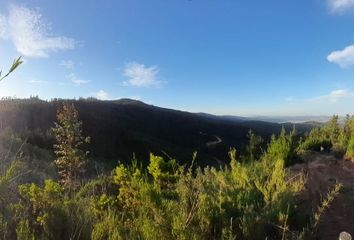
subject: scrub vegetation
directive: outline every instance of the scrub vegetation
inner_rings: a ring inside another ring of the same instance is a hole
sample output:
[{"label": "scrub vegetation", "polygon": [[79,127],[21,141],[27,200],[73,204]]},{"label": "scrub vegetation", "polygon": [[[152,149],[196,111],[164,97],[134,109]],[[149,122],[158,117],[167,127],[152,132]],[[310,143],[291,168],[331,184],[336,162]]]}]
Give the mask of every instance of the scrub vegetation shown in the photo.
[{"label": "scrub vegetation", "polygon": [[149,239],[301,239],[311,239],[323,214],[340,191],[341,185],[337,183],[310,216],[304,216],[298,208],[298,199],[306,183],[306,174],[302,172],[291,174],[287,167],[302,161],[302,156],[308,151],[333,151],[337,157],[354,158],[354,118],[348,115],[344,124],[339,124],[337,115],[324,126],[313,128],[308,134],[302,135],[297,133],[295,129],[288,131],[283,128],[278,135],[272,135],[268,141],[250,130],[248,134],[248,145],[239,154],[234,147],[228,150],[228,161],[218,166],[200,166],[200,157],[196,151],[189,159],[181,162],[168,156],[160,156],[150,153],[147,165],[134,156],[131,160],[119,163],[109,170],[99,171],[97,163],[92,163],[89,157],[90,137],[84,135],[83,126],[79,113],[72,102],[64,100],[57,112],[55,125],[46,133],[54,138],[53,155],[48,155],[47,151],[30,144],[27,139],[23,139],[10,129],[2,128],[0,135],[1,160],[0,173],[0,239]]}]

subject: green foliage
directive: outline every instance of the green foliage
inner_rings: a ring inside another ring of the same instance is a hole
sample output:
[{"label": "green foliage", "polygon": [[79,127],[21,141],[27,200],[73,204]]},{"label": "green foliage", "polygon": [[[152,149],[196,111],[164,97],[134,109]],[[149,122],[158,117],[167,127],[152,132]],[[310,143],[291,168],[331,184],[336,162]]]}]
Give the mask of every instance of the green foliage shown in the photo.
[{"label": "green foliage", "polygon": [[302,151],[310,150],[317,151],[321,151],[325,150],[329,151],[330,149],[334,152],[335,156],[341,158],[344,154],[346,158],[351,159],[354,157],[354,117],[347,114],[345,121],[343,125],[339,124],[338,116],[334,116],[331,120],[322,127],[314,128],[300,145],[299,150]]},{"label": "green foliage", "polygon": [[9,229],[8,223],[2,214],[0,214],[0,239],[7,239],[8,237],[8,227]]},{"label": "green foliage", "polygon": [[[15,212],[15,227],[11,232],[19,239],[183,239],[265,239],[263,238],[276,239],[291,233],[282,231],[277,226],[287,226],[288,221],[294,221],[292,213],[296,211],[295,198],[302,188],[304,180],[301,176],[288,180],[284,167],[285,159],[290,158],[292,149],[292,133],[286,134],[284,130],[278,137],[273,137],[264,155],[259,160],[241,162],[236,159],[236,149],[229,150],[230,165],[219,169],[211,167],[193,169],[193,165],[189,167],[179,165],[174,159],[167,160],[159,156],[150,155],[150,164],[144,169],[134,158],[131,165],[118,164],[110,176],[100,176],[80,186],[71,194],[67,194],[64,185],[52,180],[46,180],[43,186],[32,183],[19,185],[19,202],[13,205]],[[0,227],[7,229],[9,225],[0,219]],[[286,144],[286,148],[280,148],[281,144]]]},{"label": "green foliage", "polygon": [[[287,182],[284,166],[284,160],[278,157],[269,162],[269,156],[258,162],[253,163],[249,165],[243,166],[235,160],[235,154],[231,154],[231,172],[233,176],[234,186],[238,186],[240,198],[238,204],[242,206],[244,212],[241,221],[241,228],[244,238],[249,239],[263,239],[267,234],[266,229],[268,225],[283,225],[285,220],[284,215],[288,216],[291,212],[295,211],[294,196],[303,188],[304,180],[302,176],[291,182]],[[267,152],[271,152],[273,148],[271,143]],[[257,227],[255,229],[255,223]]]},{"label": "green foliage", "polygon": [[348,135],[344,133],[346,127],[342,128],[339,123],[339,119],[337,115],[334,115],[330,121],[323,126],[312,129],[309,134],[302,143],[299,150],[304,150],[321,151],[325,150],[329,151],[331,149],[337,152],[343,151],[346,147],[348,142]]},{"label": "green foliage", "polygon": [[327,209],[328,209],[335,198],[340,192],[343,187],[344,186],[340,183],[336,183],[334,187],[330,190],[325,198],[323,198],[321,202],[316,211],[315,211],[311,220],[310,231],[312,231],[314,233],[317,229],[318,224],[320,223],[320,219],[321,217]]},{"label": "green foliage", "polygon": [[[151,155],[151,161],[148,169],[153,181],[149,182],[149,175],[147,176],[135,167],[118,166],[114,171],[113,180],[119,187],[118,202],[117,209],[123,209],[120,233],[122,238],[165,239],[215,239],[237,237],[243,239],[264,239],[264,236],[276,237],[280,233],[273,229],[268,229],[270,222],[275,226],[284,223],[284,216],[288,211],[295,211],[294,198],[303,186],[303,177],[289,182],[286,179],[283,160],[279,159],[272,163],[265,161],[243,164],[236,161],[236,151],[231,149],[230,154],[231,161],[229,169],[217,170],[213,168],[197,169],[194,173],[190,168],[186,169],[176,166],[173,160],[166,161],[161,157]],[[174,192],[175,197],[165,194],[166,189],[163,181],[170,181],[169,190]]]},{"label": "green foliage", "polygon": [[121,235],[121,231],[120,227],[121,223],[119,219],[118,220],[119,215],[112,211],[108,211],[104,217],[98,222],[93,226],[91,237],[92,240],[117,240],[124,239]]},{"label": "green foliage", "polygon": [[5,197],[9,195],[5,193],[9,190],[9,186],[15,179],[17,174],[18,174],[20,167],[20,163],[18,162],[12,162],[0,175],[0,202],[2,206],[4,206],[4,202],[8,199]]},{"label": "green foliage", "polygon": [[2,75],[2,71],[0,71],[0,81],[9,76],[14,70],[18,68],[18,66],[22,64],[24,62],[20,59],[23,57],[18,57],[20,58],[15,59],[8,72],[3,76]]},{"label": "green foliage", "polygon": [[274,135],[272,136],[266,152],[265,153],[263,157],[269,159],[270,161],[279,160],[277,159],[283,160],[286,166],[288,166],[293,163],[293,161],[297,158],[297,154],[296,151],[298,146],[296,145],[298,144],[296,140],[295,141],[296,132],[294,128],[290,133],[286,133],[284,127],[281,131],[280,135],[277,137]]},{"label": "green foliage", "polygon": [[353,133],[349,140],[347,147],[346,154],[345,154],[347,158],[353,158],[354,156],[354,136]]},{"label": "green foliage", "polygon": [[92,219],[94,218],[93,209],[91,207],[93,199],[89,198],[83,198],[69,197],[65,192],[61,185],[51,180],[46,180],[44,186],[40,187],[34,184],[26,184],[19,186],[19,192],[21,196],[21,201],[15,206],[16,212],[16,216],[19,221],[16,230],[19,240],[23,238],[18,236],[25,236],[29,239],[32,234],[35,238],[46,239],[88,239],[91,233],[92,225]]},{"label": "green foliage", "polygon": [[34,233],[31,231],[28,220],[20,220],[16,228],[16,235],[18,240],[34,240],[35,238]]},{"label": "green foliage", "polygon": [[82,136],[82,123],[79,119],[78,113],[73,104],[64,103],[62,108],[57,113],[57,122],[52,130],[55,136],[57,143],[54,147],[57,158],[54,162],[57,167],[60,178],[60,181],[64,187],[70,191],[75,189],[80,185],[79,176],[83,173],[87,155],[88,153],[79,148],[85,143],[89,143],[90,139]]},{"label": "green foliage", "polygon": [[147,167],[149,174],[151,174],[154,180],[154,184],[156,188],[163,192],[166,196],[173,197],[174,197],[174,190],[175,184],[179,177],[178,166],[175,160],[173,159],[166,161],[161,157],[150,154],[150,163],[148,167]]},{"label": "green foliage", "polygon": [[339,144],[339,138],[341,133],[341,129],[338,121],[339,119],[337,115],[334,115],[330,121],[326,124],[324,125],[323,130],[327,138],[330,139],[330,140],[334,146]]},{"label": "green foliage", "polygon": [[254,134],[252,130],[249,130],[247,137],[249,142],[247,147],[246,148],[247,154],[248,154],[247,158],[249,161],[253,161],[257,159],[261,154],[262,152],[261,145],[263,142],[264,141],[261,136]]},{"label": "green foliage", "polygon": [[314,128],[308,135],[305,139],[301,144],[299,149],[301,150],[305,150],[320,151],[323,149],[330,149],[332,146],[333,145],[330,139],[327,137],[322,128]]},{"label": "green foliage", "polygon": [[17,207],[18,219],[26,219],[28,223],[20,222],[19,229],[30,229],[30,231],[37,236],[41,236],[54,239],[56,235],[58,239],[63,236],[63,229],[59,226],[62,226],[64,221],[64,214],[61,208],[63,191],[60,185],[50,180],[46,180],[44,188],[41,188],[32,183],[32,184],[21,185],[19,188],[19,192],[23,200]]},{"label": "green foliage", "polygon": [[340,137],[340,141],[341,145],[345,152],[345,157],[348,158],[353,158],[354,156],[354,116],[351,116],[347,115],[344,125],[343,130],[341,133]]},{"label": "green foliage", "polygon": [[11,186],[13,185],[17,186],[15,181],[19,176],[21,168],[21,164],[17,161],[13,162],[2,171],[0,171],[0,239],[9,239],[10,233],[11,235],[10,226],[13,224],[11,204],[16,198],[12,192],[15,188]]}]

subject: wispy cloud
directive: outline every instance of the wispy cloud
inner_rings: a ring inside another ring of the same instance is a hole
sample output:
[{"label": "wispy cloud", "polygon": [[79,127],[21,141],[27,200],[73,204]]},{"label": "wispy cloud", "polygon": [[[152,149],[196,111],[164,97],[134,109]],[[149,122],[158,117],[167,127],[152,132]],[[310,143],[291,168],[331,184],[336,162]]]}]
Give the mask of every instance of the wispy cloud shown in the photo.
[{"label": "wispy cloud", "polygon": [[67,69],[72,70],[75,68],[75,65],[73,61],[71,60],[62,60],[59,65]]},{"label": "wispy cloud", "polygon": [[0,14],[0,39],[3,39],[7,38],[7,20],[5,16]]},{"label": "wispy cloud", "polygon": [[339,13],[341,13],[349,9],[354,8],[354,0],[328,0],[328,1],[331,11]]},{"label": "wispy cloud", "polygon": [[83,80],[77,77],[74,73],[69,73],[71,74],[67,75],[67,77],[73,84],[77,86],[81,86],[81,85],[89,83],[91,81],[85,80]]},{"label": "wispy cloud", "polygon": [[296,100],[294,97],[288,97],[284,100],[288,102],[292,102]]},{"label": "wispy cloud", "polygon": [[352,107],[354,100],[354,90],[347,88],[337,88],[320,95],[304,98],[299,97],[286,99],[282,102],[280,102],[269,107],[264,107],[264,109],[259,108],[255,107],[256,110],[248,109],[242,111],[253,113],[251,112],[258,112],[262,114],[269,115],[299,115],[297,116],[306,115],[330,115],[335,114],[344,115],[348,113],[352,113]]},{"label": "wispy cloud", "polygon": [[354,99],[354,91],[350,91],[349,89],[337,89],[332,91],[328,94],[305,100],[308,102],[323,102],[336,103],[340,101],[340,100],[349,99]]},{"label": "wispy cloud", "polygon": [[126,96],[114,97],[109,94],[109,93],[104,90],[100,89],[102,90],[96,91],[98,92],[91,93],[91,97],[92,96],[100,100],[109,100],[125,98],[136,100],[141,100],[141,97],[139,96]]},{"label": "wispy cloud", "polygon": [[93,95],[98,99],[103,100],[107,100],[111,99],[110,95],[105,91],[103,90],[99,90],[98,92]]},{"label": "wispy cloud", "polygon": [[345,68],[354,65],[354,45],[350,45],[342,50],[339,50],[331,52],[327,57],[327,60],[330,62],[338,64],[340,67]]},{"label": "wispy cloud", "polygon": [[149,67],[135,62],[127,63],[124,69],[124,76],[125,76],[129,78],[128,80],[124,82],[124,85],[128,86],[141,87],[160,87],[162,86],[162,82],[157,79],[157,76],[159,72],[159,70],[158,66],[154,65]]},{"label": "wispy cloud", "polygon": [[10,7],[7,15],[4,14],[0,15],[0,38],[11,41],[19,53],[26,57],[41,58],[48,57],[50,52],[69,49],[73,49],[77,43],[74,39],[62,36],[54,36],[51,32],[50,23],[45,21],[42,17],[41,13],[36,9],[30,9],[22,6],[12,5]]},{"label": "wispy cloud", "polygon": [[127,98],[135,100],[141,100],[141,97],[139,96],[128,96]]},{"label": "wispy cloud", "polygon": [[29,80],[28,83],[35,84],[44,84],[48,83],[48,81],[38,80]]}]

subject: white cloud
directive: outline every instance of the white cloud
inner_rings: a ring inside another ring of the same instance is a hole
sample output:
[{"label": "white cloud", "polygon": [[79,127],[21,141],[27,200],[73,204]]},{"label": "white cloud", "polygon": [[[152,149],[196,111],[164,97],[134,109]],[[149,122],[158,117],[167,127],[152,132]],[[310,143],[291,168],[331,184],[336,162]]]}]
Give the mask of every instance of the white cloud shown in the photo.
[{"label": "white cloud", "polygon": [[341,100],[346,99],[354,99],[354,92],[347,89],[338,89],[331,91],[329,94],[317,97],[310,99],[306,100],[309,102],[325,102],[336,103]]},{"label": "white cloud", "polygon": [[100,100],[109,100],[125,98],[136,100],[141,100],[141,97],[139,96],[127,96],[113,97],[107,92],[101,89],[97,92],[91,93],[91,97],[92,96]]},{"label": "white cloud", "polygon": [[38,10],[30,9],[22,6],[12,5],[9,10],[8,15],[0,15],[0,38],[11,41],[14,45],[17,51],[24,56],[28,57],[39,58],[48,57],[50,52],[54,52],[60,50],[73,49],[77,43],[74,39],[61,36],[54,37],[51,33],[50,24],[44,21]]},{"label": "white cloud", "polygon": [[342,12],[354,7],[354,0],[329,0],[329,5],[332,11],[335,12]]},{"label": "white cloud", "polygon": [[102,90],[99,90],[98,92],[94,94],[97,99],[103,100],[107,100],[111,99],[109,95],[106,91]]},{"label": "white cloud", "polygon": [[124,69],[124,76],[128,77],[129,79],[123,83],[127,86],[144,87],[160,87],[162,83],[161,81],[157,80],[157,75],[159,71],[158,66],[154,65],[149,67],[135,62],[131,62],[126,65]]},{"label": "white cloud", "polygon": [[7,24],[7,20],[5,16],[1,15],[0,16],[0,39],[4,39],[8,37],[7,35],[8,35],[7,31],[8,27]]},{"label": "white cloud", "polygon": [[338,98],[347,97],[349,95],[349,91],[346,89],[337,89],[339,90],[334,90],[328,95],[333,98]]},{"label": "white cloud", "polygon": [[128,96],[127,98],[134,100],[141,100],[141,97],[139,96]]},{"label": "white cloud", "polygon": [[295,98],[294,97],[288,97],[285,99],[287,102],[291,102],[295,101]]},{"label": "white cloud", "polygon": [[71,60],[62,60],[59,65],[67,69],[72,70],[74,69],[75,65],[73,61]]},{"label": "white cloud", "polygon": [[77,86],[81,86],[81,85],[89,83],[91,81],[85,80],[83,80],[77,77],[74,73],[70,73],[67,77],[73,84]]},{"label": "white cloud", "polygon": [[342,50],[334,51],[330,53],[327,57],[327,60],[330,62],[338,64],[339,66],[343,68],[348,67],[352,65],[354,65],[354,45],[350,45]]},{"label": "white cloud", "polygon": [[344,89],[337,89],[339,90],[334,90],[329,94],[328,99],[331,102],[336,102],[341,99],[346,98],[352,98],[354,97],[354,93],[349,91],[350,90]]}]

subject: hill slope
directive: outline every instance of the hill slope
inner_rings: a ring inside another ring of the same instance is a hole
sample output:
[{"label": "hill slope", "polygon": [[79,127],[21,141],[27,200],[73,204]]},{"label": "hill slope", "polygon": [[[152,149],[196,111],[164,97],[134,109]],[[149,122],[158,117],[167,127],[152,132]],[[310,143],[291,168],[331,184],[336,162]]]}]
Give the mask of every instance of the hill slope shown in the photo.
[{"label": "hill slope", "polygon": [[[82,121],[85,135],[91,136],[92,140],[90,145],[91,157],[100,160],[116,162],[118,160],[125,161],[131,158],[134,152],[139,159],[146,160],[150,152],[157,154],[168,155],[182,162],[190,161],[193,151],[198,151],[200,158],[204,161],[199,164],[215,164],[215,158],[223,160],[227,158],[227,150],[232,146],[242,150],[247,143],[247,133],[250,129],[265,138],[269,138],[271,134],[279,132],[283,128],[280,124],[257,121],[222,119],[215,117],[156,107],[139,101],[124,99],[112,101],[100,101],[93,99],[83,99],[81,100],[70,100],[78,110]],[[0,101],[0,129],[11,128],[32,144],[40,147],[50,149],[53,144],[53,139],[50,135],[50,129],[55,121],[57,110],[64,100],[43,101],[37,98],[29,99],[12,99]],[[298,124],[296,126],[299,132],[308,131],[313,126],[309,124]],[[216,144],[206,144],[210,142],[214,142],[215,138],[220,139]],[[288,129],[293,128],[292,124],[283,125]]]}]

